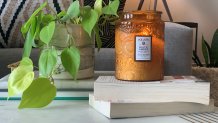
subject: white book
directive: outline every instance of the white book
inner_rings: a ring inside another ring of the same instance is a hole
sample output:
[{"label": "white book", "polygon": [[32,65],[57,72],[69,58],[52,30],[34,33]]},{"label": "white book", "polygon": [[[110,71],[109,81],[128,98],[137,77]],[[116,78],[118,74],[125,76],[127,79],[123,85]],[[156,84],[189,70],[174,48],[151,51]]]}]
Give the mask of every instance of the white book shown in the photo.
[{"label": "white book", "polygon": [[[94,84],[94,80],[95,82],[96,78],[89,78],[91,79],[77,80],[76,81],[68,79],[64,80],[65,79],[61,80],[54,80],[55,87],[58,89],[84,89],[93,90]],[[8,87],[8,78],[6,78],[8,76],[4,77],[4,78],[0,80],[0,90],[4,90],[2,89],[6,90]]]},{"label": "white book", "polygon": [[57,89],[84,89],[93,90],[94,84],[95,79],[93,78],[89,79],[81,80],[73,81],[75,80],[54,80],[54,84]]},{"label": "white book", "polygon": [[70,79],[54,79],[54,83],[57,89],[82,89],[93,90],[94,86],[94,83],[96,79],[100,76],[105,75],[113,75],[114,73],[114,71],[95,71],[95,73],[93,77],[94,78],[83,79],[79,79],[75,81],[76,80]]},{"label": "white book", "polygon": [[[113,75],[114,73],[114,71],[95,71],[94,77],[93,78],[85,79],[80,79],[75,81],[72,79],[54,79],[54,83],[57,89],[84,89],[93,90],[94,85],[94,81],[101,75]],[[7,84],[9,75],[8,75],[4,76],[4,77],[0,79],[0,90],[5,89],[3,90],[7,89],[8,83]],[[35,71],[35,75],[38,76],[38,71]]]},{"label": "white book", "polygon": [[97,111],[109,118],[122,118],[139,117],[154,116],[171,115],[184,114],[197,113],[210,112],[214,112],[215,110],[214,106],[213,105],[213,100],[211,100],[210,105],[206,105],[195,103],[183,102],[179,102],[159,103],[133,103],[135,102],[129,103],[117,102],[115,103],[107,101],[95,100],[95,99],[93,94],[89,94],[89,104]]},{"label": "white book", "polygon": [[174,77],[170,76],[166,76],[164,80],[163,81],[147,82],[134,82],[117,80],[114,76],[101,76],[95,81],[94,86],[94,95],[96,100],[101,100],[113,102],[125,102],[132,103],[130,102],[145,103],[154,103],[175,102],[191,102],[203,104],[208,105],[209,103],[210,97],[210,83],[208,82],[203,82],[193,76],[182,76],[179,78]]}]

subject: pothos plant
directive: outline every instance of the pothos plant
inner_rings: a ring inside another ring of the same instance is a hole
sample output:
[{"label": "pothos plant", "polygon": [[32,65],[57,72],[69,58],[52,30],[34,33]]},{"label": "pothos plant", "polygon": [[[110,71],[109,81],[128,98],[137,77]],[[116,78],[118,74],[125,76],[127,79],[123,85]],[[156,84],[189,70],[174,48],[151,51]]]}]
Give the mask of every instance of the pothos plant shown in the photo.
[{"label": "pothos plant", "polygon": [[[40,108],[45,106],[49,104],[55,98],[56,94],[56,88],[52,77],[57,61],[57,49],[52,46],[52,38],[54,37],[55,31],[58,31],[57,25],[63,24],[63,25],[67,26],[67,23],[80,24],[87,33],[91,36],[94,31],[98,48],[102,45],[99,34],[100,31],[98,25],[99,21],[103,23],[108,20],[112,20],[118,16],[117,12],[119,4],[119,0],[110,1],[107,6],[102,0],[96,0],[93,8],[89,6],[80,6],[80,2],[76,0],[71,3],[71,4],[66,12],[62,11],[59,13],[55,13],[49,6],[47,2],[43,3],[38,9],[36,9],[30,17],[22,27],[21,31],[25,39],[22,58],[18,66],[11,73],[9,77],[8,84],[8,98],[22,93],[21,101],[18,108],[20,109],[25,108]],[[68,46],[62,50],[61,56],[61,60],[63,65],[67,72],[75,78],[76,78],[80,63],[80,54],[78,48],[72,44],[68,41]],[[35,67],[30,57],[32,47],[44,48],[41,52],[38,63],[39,67]],[[38,68],[39,72],[39,76],[35,76],[34,72],[34,68]],[[73,40],[73,37],[69,32],[67,40]],[[45,13],[44,11],[45,7],[50,13]]]}]

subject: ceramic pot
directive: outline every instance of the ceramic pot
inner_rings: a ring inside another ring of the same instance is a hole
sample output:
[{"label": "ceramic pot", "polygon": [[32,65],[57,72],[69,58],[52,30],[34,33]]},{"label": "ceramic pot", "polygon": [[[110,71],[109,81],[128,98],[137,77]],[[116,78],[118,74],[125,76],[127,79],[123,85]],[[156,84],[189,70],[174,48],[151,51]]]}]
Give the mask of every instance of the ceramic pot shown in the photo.
[{"label": "ceramic pot", "polygon": [[67,72],[64,69],[63,64],[62,66],[61,61],[60,54],[61,56],[61,51],[69,45],[68,38],[69,40],[69,36],[68,33],[72,34],[73,39],[72,37],[71,43],[72,45],[76,45],[77,49],[78,47],[80,51],[80,66],[79,71],[77,77],[77,79],[84,79],[93,77],[94,73],[94,52],[95,48],[94,41],[94,35],[91,37],[85,32],[81,25],[77,24],[67,24],[66,26],[62,24],[58,24],[57,23],[56,28],[54,35],[52,39],[52,46],[55,46],[58,51],[58,55],[59,55],[58,59],[58,63],[56,68],[55,73],[53,76],[54,79],[73,79],[71,75]]}]

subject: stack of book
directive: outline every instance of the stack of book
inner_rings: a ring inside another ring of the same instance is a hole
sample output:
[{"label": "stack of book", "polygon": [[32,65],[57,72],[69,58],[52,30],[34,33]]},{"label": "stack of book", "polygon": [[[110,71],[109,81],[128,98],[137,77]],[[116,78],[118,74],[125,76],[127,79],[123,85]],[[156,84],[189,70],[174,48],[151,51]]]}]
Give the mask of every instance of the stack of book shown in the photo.
[{"label": "stack of book", "polygon": [[213,101],[209,98],[210,92],[210,83],[199,79],[193,76],[165,76],[164,80],[160,81],[144,82],[134,82],[122,81],[118,80],[113,76],[101,76],[94,82],[94,94],[89,94],[89,104],[95,109],[104,115],[110,118],[138,117],[147,116],[172,115],[176,114],[199,113],[206,112],[210,112],[214,111]]}]

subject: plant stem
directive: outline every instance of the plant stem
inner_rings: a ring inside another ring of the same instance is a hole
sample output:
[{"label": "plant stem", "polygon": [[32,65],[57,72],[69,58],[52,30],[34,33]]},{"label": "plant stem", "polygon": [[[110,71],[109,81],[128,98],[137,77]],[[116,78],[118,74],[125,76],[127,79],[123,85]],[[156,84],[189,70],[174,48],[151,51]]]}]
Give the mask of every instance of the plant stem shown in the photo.
[{"label": "plant stem", "polygon": [[36,68],[38,71],[39,69],[39,67],[35,66],[33,67]]},{"label": "plant stem", "polygon": [[[73,37],[69,31],[65,22],[65,27],[67,31],[68,35],[68,39],[67,39],[69,47],[70,46],[72,45],[71,38],[73,38]],[[73,39],[73,44],[75,47],[75,43]]]},{"label": "plant stem", "polygon": [[200,66],[199,62],[197,61],[195,57],[192,57],[192,59],[198,67],[199,66]]},{"label": "plant stem", "polygon": [[79,0],[79,3],[82,8],[84,5],[84,0]]},{"label": "plant stem", "polygon": [[54,80],[51,74],[48,78],[50,79],[52,84],[54,84]]},{"label": "plant stem", "polygon": [[105,7],[107,5],[104,0],[102,0],[102,1]]},{"label": "plant stem", "polygon": [[201,67],[203,67],[203,66],[198,56],[197,57],[197,53],[194,51],[193,50],[194,61],[196,61],[197,65]]}]

